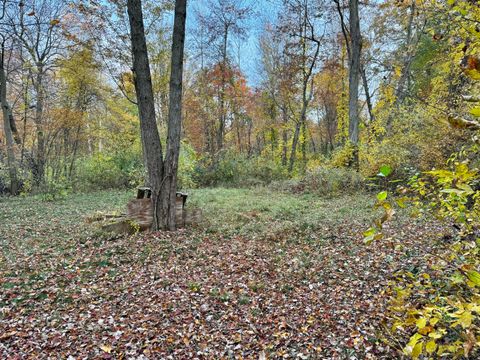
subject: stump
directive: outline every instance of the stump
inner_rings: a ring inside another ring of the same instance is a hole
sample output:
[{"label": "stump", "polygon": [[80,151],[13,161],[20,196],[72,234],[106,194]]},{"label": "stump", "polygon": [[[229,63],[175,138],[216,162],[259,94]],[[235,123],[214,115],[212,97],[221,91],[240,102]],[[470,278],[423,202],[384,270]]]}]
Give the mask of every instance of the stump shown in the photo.
[{"label": "stump", "polygon": [[[141,187],[137,189],[137,198],[128,202],[126,216],[120,216],[116,222],[110,222],[102,225],[102,230],[119,234],[124,233],[134,233],[137,231],[144,231],[150,229],[153,223],[153,209],[151,197],[151,189],[147,187]],[[178,229],[189,225],[199,224],[202,217],[202,213],[200,209],[184,209],[188,195],[177,191],[176,196],[176,222]]]}]

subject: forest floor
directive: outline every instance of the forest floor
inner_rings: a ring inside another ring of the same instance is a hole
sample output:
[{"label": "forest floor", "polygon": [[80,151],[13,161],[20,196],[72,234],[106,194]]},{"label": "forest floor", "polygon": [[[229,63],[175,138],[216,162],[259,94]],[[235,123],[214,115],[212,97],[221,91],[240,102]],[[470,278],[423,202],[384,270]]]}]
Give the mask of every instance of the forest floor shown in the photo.
[{"label": "forest floor", "polygon": [[71,195],[64,200],[47,202],[35,197],[0,200],[0,358],[30,358],[144,358],[148,359],[241,358],[360,359],[395,358],[394,350],[384,343],[385,286],[396,270],[419,267],[429,239],[438,237],[443,230],[433,223],[429,225],[400,214],[389,226],[386,239],[367,246],[363,244],[361,233],[368,227],[375,215],[372,209],[374,195],[357,194],[333,198],[277,193],[262,189],[203,189],[191,191],[187,205],[203,208],[205,220],[200,226],[172,233],[162,232],[109,238],[84,219],[98,211],[122,210],[133,193],[113,191]]}]

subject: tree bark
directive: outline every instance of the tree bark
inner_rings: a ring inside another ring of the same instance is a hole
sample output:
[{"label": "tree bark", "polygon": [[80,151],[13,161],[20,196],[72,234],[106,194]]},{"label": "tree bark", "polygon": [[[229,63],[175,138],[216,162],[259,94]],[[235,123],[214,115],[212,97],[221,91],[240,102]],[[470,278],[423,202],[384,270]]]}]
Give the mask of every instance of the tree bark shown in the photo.
[{"label": "tree bark", "polygon": [[35,165],[34,178],[36,186],[40,186],[44,183],[45,177],[45,138],[43,122],[44,95],[43,88],[43,81],[44,71],[42,62],[37,62],[37,73],[35,83],[36,100],[34,121],[35,123],[37,135],[37,147]]},{"label": "tree bark", "polygon": [[17,195],[19,190],[19,184],[17,176],[17,171],[14,150],[14,142],[10,120],[10,114],[11,110],[7,100],[7,93],[6,74],[4,66],[4,45],[2,41],[0,52],[0,102],[2,109],[6,145],[8,168],[10,180],[10,195]]},{"label": "tree bark", "polygon": [[178,163],[180,148],[182,117],[182,90],[184,49],[187,0],[176,0],[175,5],[174,27],[173,31],[172,46],[169,111],[168,122],[168,131],[164,180],[166,184],[164,192],[162,194],[162,202],[164,210],[167,215],[165,227],[172,231],[176,229],[176,201],[177,181]]},{"label": "tree bark", "polygon": [[358,152],[359,132],[359,120],[358,97],[358,90],[361,66],[360,65],[361,50],[362,44],[359,20],[359,0],[349,0],[350,22],[350,48],[349,85],[349,139],[353,147],[353,154],[352,165],[357,171],[359,168],[359,156]]},{"label": "tree bark", "polygon": [[129,18],[132,49],[134,84],[136,92],[140,121],[140,126],[143,150],[148,174],[148,179],[152,192],[153,218],[152,230],[157,230],[163,227],[166,216],[163,212],[160,200],[160,194],[163,189],[164,169],[162,148],[156,122],[153,91],[143,19],[141,0],[127,0],[127,10]]},{"label": "tree bark", "polygon": [[225,24],[223,36],[222,54],[221,75],[220,103],[219,112],[219,123],[217,133],[217,151],[221,151],[223,148],[223,142],[225,134],[225,124],[226,120],[225,107],[226,78],[227,58],[227,46],[228,42],[229,28],[228,24]]}]

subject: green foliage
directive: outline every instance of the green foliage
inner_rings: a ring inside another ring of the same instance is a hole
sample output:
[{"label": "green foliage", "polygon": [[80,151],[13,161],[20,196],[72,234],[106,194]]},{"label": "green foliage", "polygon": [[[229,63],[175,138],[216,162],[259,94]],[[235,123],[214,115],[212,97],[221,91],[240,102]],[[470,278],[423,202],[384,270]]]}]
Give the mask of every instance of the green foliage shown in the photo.
[{"label": "green foliage", "polygon": [[143,182],[143,166],[141,156],[137,151],[121,151],[110,155],[103,153],[98,153],[91,157],[82,159],[78,163],[77,175],[76,179],[75,188],[79,190],[93,190],[115,188],[131,188],[137,186]]},{"label": "green foliage", "polygon": [[347,142],[343,147],[339,147],[333,152],[331,160],[328,163],[330,166],[338,168],[343,167],[349,167],[352,161],[354,149],[353,145],[349,142]]},{"label": "green foliage", "polygon": [[356,193],[365,189],[365,182],[362,176],[358,173],[352,170],[344,168],[333,168],[319,167],[315,169],[307,171],[305,175],[297,179],[293,179],[280,182],[272,183],[272,188],[295,193],[310,193],[322,196],[331,196]]},{"label": "green foliage", "polygon": [[435,214],[435,216],[455,222],[461,229],[462,233],[471,233],[475,227],[480,223],[480,191],[478,189],[480,182],[480,175],[478,169],[471,169],[466,162],[461,162],[452,164],[451,169],[433,170],[426,173],[424,177],[411,179],[411,186],[418,195],[416,199],[418,205],[420,201],[428,206],[429,211]]},{"label": "green foliage", "polygon": [[[456,155],[450,167],[446,169],[428,171],[422,176],[417,176],[411,179],[408,190],[411,194],[409,200],[414,204],[415,212],[428,214],[448,223],[453,223],[457,230],[453,243],[447,246],[439,243],[431,245],[440,249],[440,253],[427,254],[425,259],[428,263],[427,271],[419,273],[408,271],[402,271],[395,274],[395,280],[391,282],[387,291],[390,297],[391,338],[403,338],[403,353],[415,359],[423,355],[431,357],[441,357],[448,356],[452,358],[468,357],[473,354],[479,355],[480,323],[480,246],[479,230],[480,226],[480,174],[478,169],[471,167],[471,162],[467,160],[459,161],[461,157]],[[385,207],[385,215],[375,222],[375,226],[367,230],[364,234],[366,243],[382,238],[382,224],[392,218],[394,203],[387,201],[387,192],[383,191],[377,195],[377,206]],[[403,201],[397,201],[398,205],[403,205]],[[477,152],[475,145],[472,151]]]},{"label": "green foliage", "polygon": [[44,201],[53,201],[64,200],[68,195],[71,190],[71,186],[69,182],[64,178],[59,179],[52,179],[47,181],[43,186],[40,193],[41,199]]},{"label": "green foliage", "polygon": [[186,142],[182,142],[181,147],[179,158],[178,181],[178,189],[188,189],[195,188],[197,184],[196,183],[194,178],[195,176],[195,171],[197,164],[197,156],[192,146]]},{"label": "green foliage", "polygon": [[227,186],[238,187],[259,186],[268,184],[274,181],[288,178],[289,176],[286,169],[273,160],[265,159],[258,157],[248,157],[244,155],[233,152],[226,152],[219,160],[204,159],[197,164],[194,178],[196,183],[200,186]]}]

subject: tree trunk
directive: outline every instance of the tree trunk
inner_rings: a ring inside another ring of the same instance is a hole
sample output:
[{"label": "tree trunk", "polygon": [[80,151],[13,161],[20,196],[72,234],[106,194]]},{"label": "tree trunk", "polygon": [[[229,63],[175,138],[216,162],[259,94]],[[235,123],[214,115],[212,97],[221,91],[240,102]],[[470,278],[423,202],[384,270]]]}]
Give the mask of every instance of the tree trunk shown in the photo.
[{"label": "tree trunk", "polygon": [[0,55],[0,102],[2,109],[4,128],[6,143],[7,158],[8,168],[10,180],[10,195],[17,195],[19,189],[19,185],[17,175],[17,171],[14,150],[14,141],[10,121],[10,107],[7,101],[7,93],[6,74],[4,66],[4,58],[3,43]]},{"label": "tree trunk", "polygon": [[164,192],[161,194],[163,207],[167,217],[164,227],[172,231],[176,229],[176,201],[177,181],[178,163],[180,148],[182,117],[182,92],[183,70],[186,14],[187,0],[176,0],[175,5],[175,10],[174,25],[172,43],[172,51],[171,66],[168,129],[167,147],[166,152],[164,181],[166,183]]},{"label": "tree trunk", "polygon": [[[296,123],[295,128],[294,134],[292,142],[291,152],[289,162],[288,173],[292,173],[296,158],[296,149],[298,145],[299,137],[302,123],[302,119],[300,121]],[[302,117],[303,119],[303,114]]]},{"label": "tree trunk", "polygon": [[287,129],[288,121],[287,111],[285,107],[282,107],[283,128],[282,131],[282,166],[286,166],[287,164],[287,153],[288,133]]},{"label": "tree trunk", "polygon": [[229,28],[227,24],[225,27],[223,37],[222,55],[221,76],[220,102],[219,117],[219,125],[217,135],[217,151],[221,151],[223,148],[223,143],[225,132],[225,124],[226,120],[225,107],[226,78],[227,56],[227,49]]},{"label": "tree trunk", "polygon": [[43,65],[40,61],[37,65],[37,72],[35,84],[36,100],[34,121],[36,126],[37,138],[37,146],[36,161],[34,175],[35,184],[38,186],[42,185],[45,179],[45,138],[43,122],[44,93],[43,90],[43,82],[44,70]]},{"label": "tree trunk", "polygon": [[361,65],[361,74],[363,86],[365,93],[367,106],[369,114],[370,119],[370,123],[372,123],[375,121],[375,117],[373,111],[373,107],[368,83],[366,75],[365,66]]},{"label": "tree trunk", "polygon": [[160,200],[160,195],[163,190],[164,169],[162,149],[155,116],[154,100],[150,69],[146,43],[143,19],[141,0],[127,0],[127,8],[129,19],[132,50],[134,83],[135,87],[139,112],[142,143],[144,156],[147,168],[149,184],[152,190],[153,220],[152,229],[157,230],[161,228],[165,222],[166,215],[163,212]]},{"label": "tree trunk", "polygon": [[350,48],[351,54],[350,58],[349,81],[349,139],[353,147],[353,154],[352,165],[357,171],[359,168],[359,156],[358,152],[359,132],[359,120],[358,97],[358,90],[360,73],[361,41],[359,18],[358,0],[349,0],[350,20]]}]

